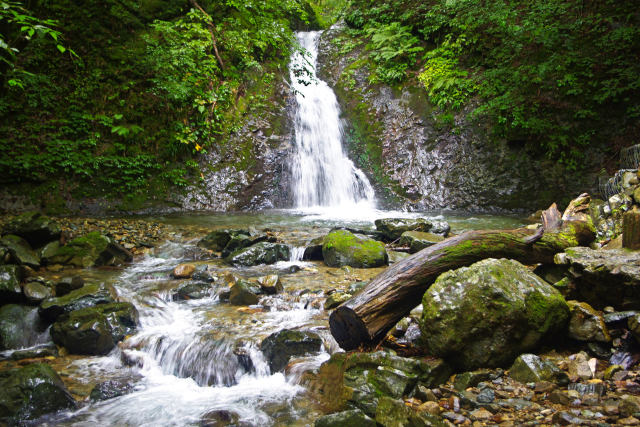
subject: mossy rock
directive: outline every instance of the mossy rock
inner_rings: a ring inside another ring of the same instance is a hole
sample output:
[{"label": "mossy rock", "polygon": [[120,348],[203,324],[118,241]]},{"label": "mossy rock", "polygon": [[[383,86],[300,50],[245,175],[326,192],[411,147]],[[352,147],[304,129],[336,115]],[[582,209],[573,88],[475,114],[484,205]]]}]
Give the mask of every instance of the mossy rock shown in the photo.
[{"label": "mossy rock", "polygon": [[290,250],[287,245],[267,242],[261,242],[248,247],[237,250],[228,256],[225,260],[229,264],[241,266],[253,266],[261,264],[272,264],[281,261],[289,260],[290,256]]},{"label": "mossy rock", "polygon": [[271,372],[274,373],[283,370],[292,356],[299,356],[320,351],[322,344],[322,340],[316,333],[305,331],[293,330],[285,329],[270,335],[261,342],[261,349],[269,364]]},{"label": "mossy rock", "polygon": [[9,252],[13,262],[20,265],[26,265],[33,268],[40,268],[40,259],[39,257],[26,240],[21,237],[14,235],[8,235],[0,239],[0,245],[5,247]]},{"label": "mossy rock", "polygon": [[406,218],[387,218],[375,220],[376,229],[383,234],[388,241],[394,241],[400,238],[404,232],[411,231],[428,232],[432,227],[432,223],[424,218],[418,218],[414,219]]},{"label": "mossy rock", "polygon": [[227,245],[233,237],[238,235],[249,236],[249,230],[217,230],[208,234],[198,242],[198,246],[211,250],[218,252],[222,251]]},{"label": "mossy rock", "polygon": [[23,296],[20,284],[22,277],[22,268],[16,265],[2,265],[0,268],[0,304],[3,304],[23,301]]},{"label": "mossy rock", "polygon": [[11,234],[19,236],[27,240],[32,247],[40,247],[45,244],[59,239],[61,235],[61,227],[57,222],[37,212],[27,212],[16,217],[7,223],[2,230],[2,235]]},{"label": "mossy rock", "polygon": [[0,350],[15,349],[27,347],[34,345],[37,336],[46,330],[46,326],[41,322],[36,310],[34,307],[13,304],[10,304],[0,307]]},{"label": "mossy rock", "polygon": [[332,230],[324,239],[322,251],[325,264],[331,267],[335,267],[350,266],[356,268],[370,268],[382,266],[388,264],[388,255],[383,244],[379,242],[362,235],[354,234],[346,230]]},{"label": "mossy rock", "polygon": [[176,301],[183,300],[187,300],[200,299],[205,298],[211,295],[212,288],[211,283],[205,282],[196,281],[194,282],[189,282],[181,284],[176,290],[172,296],[172,300]]},{"label": "mossy rock", "polygon": [[399,246],[408,246],[410,249],[410,253],[415,253],[421,250],[438,243],[446,239],[441,235],[426,232],[412,231],[408,231],[401,234],[399,242]]},{"label": "mossy rock", "polygon": [[555,383],[563,386],[569,384],[569,379],[566,373],[558,368],[555,364],[542,359],[538,356],[533,354],[522,354],[517,358],[509,369],[509,376],[517,381],[524,383],[547,381]]},{"label": "mossy rock", "polygon": [[84,308],[91,307],[101,304],[107,304],[115,302],[113,295],[111,290],[99,284],[88,284],[80,288],[72,291],[61,297],[51,298],[42,302],[39,308],[39,314],[45,319],[50,322],[55,321],[60,315]]},{"label": "mossy rock", "polygon": [[71,354],[104,355],[112,350],[115,344],[134,332],[138,323],[138,312],[131,303],[111,303],[76,310],[62,316],[52,325],[51,332],[52,339],[56,344],[65,347]]},{"label": "mossy rock", "polygon": [[57,250],[54,255],[45,260],[50,264],[63,264],[72,265],[81,268],[109,265],[119,265],[132,260],[132,254],[110,238],[101,234],[97,230],[72,240]]},{"label": "mossy rock", "polygon": [[487,259],[466,267],[442,274],[423,296],[423,311],[420,324],[426,347],[429,352],[452,362],[461,370],[471,370],[482,367],[496,367],[508,365],[519,355],[536,347],[543,339],[555,333],[564,331],[569,317],[569,307],[560,293],[521,264],[515,261],[503,259]]},{"label": "mossy rock", "polygon": [[35,419],[45,414],[64,409],[76,408],[76,403],[64,385],[57,373],[47,364],[35,363],[24,367],[1,372],[0,379],[0,420],[10,425],[22,425],[22,421]]},{"label": "mossy rock", "polygon": [[581,341],[592,342],[594,341],[606,343],[612,341],[602,314],[594,309],[588,304],[584,302],[574,301],[568,301],[571,312],[568,328],[568,337]]},{"label": "mossy rock", "polygon": [[259,299],[258,295],[262,292],[260,285],[244,280],[237,280],[230,290],[229,301],[232,305],[253,305],[258,303]]},{"label": "mossy rock", "polygon": [[41,283],[35,282],[28,282],[23,287],[23,292],[25,297],[28,302],[34,305],[38,305],[43,301],[51,297],[53,293],[52,288]]}]

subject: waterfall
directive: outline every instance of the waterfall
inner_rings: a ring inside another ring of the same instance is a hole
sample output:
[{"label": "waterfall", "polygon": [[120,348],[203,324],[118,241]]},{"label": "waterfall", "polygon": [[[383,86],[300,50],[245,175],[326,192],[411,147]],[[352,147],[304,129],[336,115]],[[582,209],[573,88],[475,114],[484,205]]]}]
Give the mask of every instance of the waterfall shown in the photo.
[{"label": "waterfall", "polygon": [[[340,110],[335,94],[327,83],[317,78],[316,69],[320,32],[300,32],[296,35],[300,44],[309,54],[304,56],[297,52],[291,58],[291,79],[296,92],[297,110],[295,121],[295,138],[296,150],[293,163],[293,186],[296,208],[326,207],[343,209],[356,206],[372,209],[375,205],[373,188],[364,173],[354,165],[344,153],[342,145],[343,133],[340,122]],[[307,69],[309,75],[301,78],[297,75],[301,69]]]}]

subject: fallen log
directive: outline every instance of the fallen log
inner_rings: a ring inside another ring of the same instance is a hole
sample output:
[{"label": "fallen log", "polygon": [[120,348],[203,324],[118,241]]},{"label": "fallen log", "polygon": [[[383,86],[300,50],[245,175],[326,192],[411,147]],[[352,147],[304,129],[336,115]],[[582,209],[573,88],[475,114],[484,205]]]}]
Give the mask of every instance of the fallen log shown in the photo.
[{"label": "fallen log", "polygon": [[591,199],[585,193],[571,203],[560,219],[560,214],[554,203],[543,215],[543,232],[524,228],[509,230],[492,230],[470,231],[447,239],[423,250],[393,265],[375,278],[358,294],[337,308],[330,316],[329,322],[332,335],[343,349],[352,350],[362,346],[371,347],[380,342],[391,328],[421,302],[422,296],[441,273],[468,265],[487,258],[511,258],[527,264],[552,263],[554,255],[569,247],[589,245],[595,238],[594,227],[585,212]]}]

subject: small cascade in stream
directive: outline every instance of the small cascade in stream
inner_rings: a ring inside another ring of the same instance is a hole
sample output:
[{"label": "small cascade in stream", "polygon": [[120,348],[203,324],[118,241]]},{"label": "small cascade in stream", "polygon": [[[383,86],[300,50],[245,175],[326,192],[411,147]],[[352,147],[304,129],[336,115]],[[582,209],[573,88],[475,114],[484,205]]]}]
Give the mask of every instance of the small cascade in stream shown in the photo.
[{"label": "small cascade in stream", "polygon": [[[373,209],[375,204],[373,189],[366,176],[344,153],[342,145],[343,134],[340,122],[340,112],[336,96],[327,83],[317,78],[316,73],[319,32],[299,32],[297,36],[300,44],[310,55],[304,56],[297,52],[293,56],[291,62],[291,77],[298,105],[295,121],[295,131],[296,151],[293,163],[293,175],[295,204],[297,208],[337,208],[343,210],[356,207],[360,208]],[[307,69],[309,76],[300,76],[301,69]]]}]

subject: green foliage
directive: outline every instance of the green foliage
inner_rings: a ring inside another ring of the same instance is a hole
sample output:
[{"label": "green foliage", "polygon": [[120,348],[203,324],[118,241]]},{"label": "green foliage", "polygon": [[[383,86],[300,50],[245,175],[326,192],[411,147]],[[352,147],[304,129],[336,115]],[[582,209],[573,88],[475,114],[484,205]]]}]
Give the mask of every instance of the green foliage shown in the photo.
[{"label": "green foliage", "polygon": [[[345,15],[346,23],[363,37],[369,36],[372,59],[385,71],[376,73],[382,81],[394,82],[416,69],[433,103],[444,111],[459,110],[475,98],[472,117],[489,126],[494,137],[525,144],[530,149],[547,155],[571,167],[578,166],[585,147],[621,139],[636,140],[640,133],[638,122],[640,115],[640,18],[635,2],[566,0],[533,0],[529,2],[465,0],[373,0],[354,0]],[[416,64],[410,55],[392,55],[400,51],[399,44],[406,50],[422,47],[428,51]],[[399,29],[403,35],[397,46],[387,46],[385,39],[391,35],[391,28]]]},{"label": "green foliage", "polygon": [[410,31],[410,27],[400,25],[397,21],[391,23],[371,26],[366,29],[366,34],[371,37],[371,42],[369,46],[371,50],[371,57],[378,66],[375,71],[374,76],[374,80],[390,83],[402,81],[405,77],[405,72],[408,67],[415,63],[418,53],[425,49],[418,45],[419,41],[417,37],[413,36]]}]

